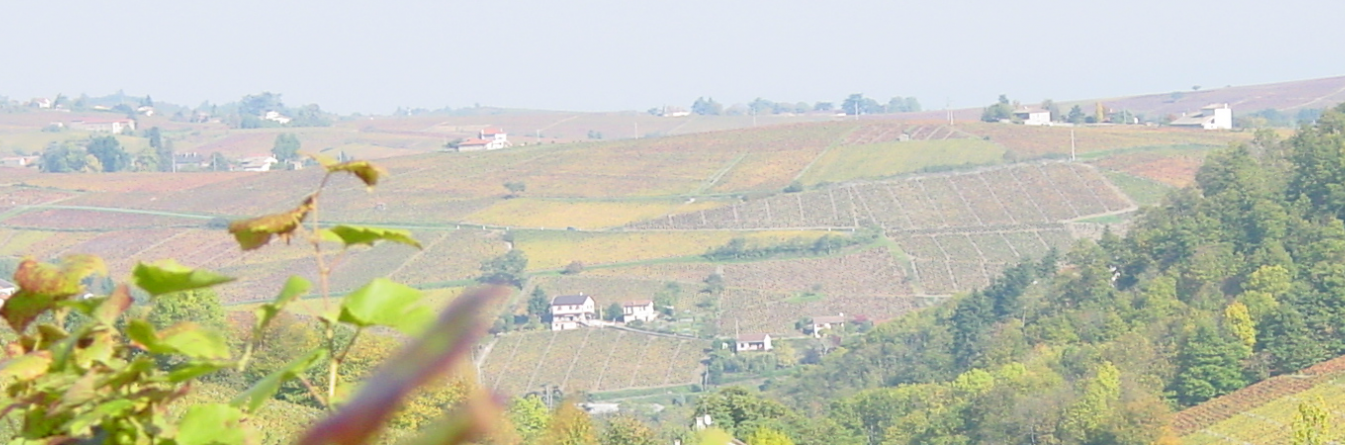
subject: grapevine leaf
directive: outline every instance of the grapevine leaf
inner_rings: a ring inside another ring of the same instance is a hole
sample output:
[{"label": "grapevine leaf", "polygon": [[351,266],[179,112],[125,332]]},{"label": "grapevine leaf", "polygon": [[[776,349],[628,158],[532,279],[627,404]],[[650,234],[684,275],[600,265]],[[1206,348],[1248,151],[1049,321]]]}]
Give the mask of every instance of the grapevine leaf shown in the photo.
[{"label": "grapevine leaf", "polygon": [[339,225],[328,230],[348,247],[361,244],[372,246],[378,241],[386,241],[398,243],[422,249],[422,245],[414,239],[409,231],[403,230],[359,226]]},{"label": "grapevine leaf", "polygon": [[24,332],[27,326],[42,313],[54,307],[55,301],[51,295],[35,293],[24,290],[20,290],[6,300],[0,309],[0,313],[15,332]]},{"label": "grapevine leaf", "polygon": [[160,333],[160,344],[169,350],[169,353],[176,353],[195,358],[210,359],[226,359],[230,356],[226,339],[219,333],[213,330],[204,328],[194,323],[184,322],[173,326]]},{"label": "grapevine leaf", "polygon": [[33,353],[21,356],[4,361],[0,366],[0,379],[16,378],[19,381],[28,381],[36,378],[46,373],[52,361],[51,351],[38,351]]},{"label": "grapevine leaf", "polygon": [[193,363],[174,369],[168,376],[169,381],[175,383],[179,383],[225,368],[224,365],[217,363]]},{"label": "grapevine leaf", "polygon": [[80,436],[89,435],[92,427],[101,423],[105,418],[112,417],[118,417],[123,413],[133,408],[135,404],[133,401],[126,399],[115,399],[98,405],[93,409],[80,415],[72,420],[70,424],[70,428],[73,433]]},{"label": "grapevine leaf", "polygon": [[231,222],[228,229],[243,250],[254,250],[267,244],[274,235],[288,242],[291,237],[315,205],[314,197],[310,195],[301,205],[289,211]]},{"label": "grapevine leaf", "polygon": [[283,383],[296,378],[315,364],[327,359],[327,349],[316,349],[305,356],[288,363],[285,367],[268,375],[237,396],[231,401],[232,405],[240,408],[249,413],[255,413],[266,401],[271,399],[280,388]]},{"label": "grapevine leaf", "polygon": [[233,281],[234,278],[206,270],[189,268],[180,264],[176,260],[168,259],[149,264],[139,262],[133,271],[133,280],[137,286],[154,296],[202,288]]},{"label": "grapevine leaf", "polygon": [[160,340],[153,327],[148,321],[141,319],[133,319],[128,322],[126,329],[127,336],[137,344],[141,348],[153,353],[165,354],[174,352],[161,344]]},{"label": "grapevine leaf", "polygon": [[93,309],[92,314],[94,318],[106,325],[112,325],[120,315],[126,311],[132,304],[132,299],[125,283],[117,286],[113,293],[107,297],[102,299],[96,308]]},{"label": "grapevine leaf", "polygon": [[366,186],[371,188],[377,184],[381,177],[387,174],[385,170],[365,160],[357,160],[328,165],[325,166],[328,172],[348,172],[357,177],[366,184]]},{"label": "grapevine leaf", "polygon": [[178,445],[200,445],[241,444],[247,442],[247,432],[243,423],[243,413],[235,407],[225,404],[214,403],[193,406],[186,411],[181,420],[178,431],[177,440]]},{"label": "grapevine leaf", "polygon": [[88,255],[72,255],[63,259],[60,267],[35,261],[31,259],[25,259],[19,266],[14,275],[17,284],[20,289],[35,293],[42,294],[58,299],[78,294],[82,291],[81,281],[88,276],[96,274],[107,275],[106,267],[100,258]]},{"label": "grapevine leaf", "polygon": [[257,319],[253,331],[255,337],[259,337],[272,320],[291,302],[311,289],[312,283],[306,279],[299,276],[291,276],[282,289],[280,293],[272,303],[263,304],[254,311]]},{"label": "grapevine leaf", "polygon": [[422,294],[419,290],[382,278],[377,278],[350,294],[342,301],[339,321],[353,324],[360,327],[376,326],[375,325],[401,328],[408,322],[407,316],[411,314],[415,304],[420,301]]},{"label": "grapevine leaf", "polygon": [[387,361],[361,388],[352,399],[335,413],[310,428],[299,442],[300,445],[350,445],[367,443],[370,437],[378,432],[389,416],[396,412],[402,400],[410,395],[418,387],[465,359],[475,343],[484,332],[485,325],[479,314],[486,313],[489,305],[507,293],[502,286],[470,291],[454,301],[428,330]]},{"label": "grapevine leaf", "polygon": [[337,160],[329,156],[323,155],[319,153],[304,153],[304,155],[312,159],[317,162],[325,168],[327,168],[339,163]]}]

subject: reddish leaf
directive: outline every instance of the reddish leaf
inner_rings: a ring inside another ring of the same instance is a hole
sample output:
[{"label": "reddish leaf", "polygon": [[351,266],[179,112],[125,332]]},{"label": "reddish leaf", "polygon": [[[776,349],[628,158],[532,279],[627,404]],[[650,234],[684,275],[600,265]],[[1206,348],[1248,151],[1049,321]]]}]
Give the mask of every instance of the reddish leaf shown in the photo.
[{"label": "reddish leaf", "polygon": [[290,238],[314,207],[314,197],[310,195],[301,205],[290,211],[231,222],[228,231],[235,236],[236,240],[243,250],[254,250],[267,244],[273,236],[277,236],[288,243]]},{"label": "reddish leaf", "polygon": [[15,332],[24,332],[27,326],[41,314],[55,306],[55,300],[52,296],[21,290],[8,298],[0,309],[0,313]]},{"label": "reddish leaf", "polygon": [[118,317],[128,309],[132,304],[132,298],[126,285],[121,284],[116,287],[113,293],[103,300],[93,312],[94,318],[105,324],[110,325],[114,323]]},{"label": "reddish leaf", "polygon": [[342,171],[351,173],[357,177],[369,187],[375,186],[381,177],[387,174],[385,170],[365,160],[357,160],[330,165],[326,165],[326,169],[330,172],[338,172]]},{"label": "reddish leaf", "polygon": [[478,314],[486,313],[486,305],[508,293],[502,286],[472,290],[457,299],[440,316],[437,322],[396,355],[385,362],[376,374],[370,377],[353,399],[336,413],[311,427],[299,443],[303,445],[363,444],[379,430],[413,390],[465,358],[486,327]]}]

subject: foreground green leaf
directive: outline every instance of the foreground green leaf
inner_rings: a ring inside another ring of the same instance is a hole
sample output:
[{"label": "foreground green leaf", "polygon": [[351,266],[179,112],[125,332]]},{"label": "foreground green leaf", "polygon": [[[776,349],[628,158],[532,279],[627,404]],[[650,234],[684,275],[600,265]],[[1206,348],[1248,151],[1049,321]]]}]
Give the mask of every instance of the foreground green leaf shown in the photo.
[{"label": "foreground green leaf", "polygon": [[234,278],[205,270],[189,268],[180,264],[174,260],[169,259],[149,264],[139,262],[133,271],[133,280],[136,286],[144,290],[153,296],[208,287],[232,281]]},{"label": "foreground green leaf", "polygon": [[257,319],[253,329],[254,336],[260,336],[270,323],[288,304],[309,291],[312,286],[311,282],[299,276],[291,276],[279,294],[272,303],[263,304],[254,311]]},{"label": "foreground green leaf", "polygon": [[342,300],[339,321],[361,327],[378,326],[394,327],[404,331],[415,330],[425,322],[429,313],[427,309],[418,306],[423,295],[422,291],[382,278],[377,278],[349,295]]},{"label": "foreground green leaf", "polygon": [[177,444],[184,445],[241,444],[247,442],[247,432],[246,427],[243,423],[243,413],[235,407],[225,404],[215,404],[194,405],[186,411],[182,418],[177,436]]},{"label": "foreground green leaf", "polygon": [[389,229],[372,227],[343,225],[339,225],[327,230],[346,246],[358,245],[362,244],[372,246],[379,241],[388,241],[403,244],[421,249],[422,245],[412,237],[410,232],[405,230]]}]

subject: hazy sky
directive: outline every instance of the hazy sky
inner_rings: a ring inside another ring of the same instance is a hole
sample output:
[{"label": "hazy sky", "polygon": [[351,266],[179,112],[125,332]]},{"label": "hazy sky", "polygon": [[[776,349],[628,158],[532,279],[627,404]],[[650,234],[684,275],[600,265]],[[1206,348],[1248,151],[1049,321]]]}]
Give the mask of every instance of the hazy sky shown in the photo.
[{"label": "hazy sky", "polygon": [[894,95],[918,97],[926,108],[982,106],[1002,93],[1027,102],[1117,96],[1344,75],[1345,5],[1336,0],[1219,0],[1044,1],[966,0],[876,1],[799,0],[561,1],[552,0],[418,1],[246,0],[224,1],[0,0],[0,94],[15,98],[124,92],[178,103],[227,102],[261,90],[282,93],[288,105],[315,103],[339,112],[387,113],[399,106],[435,108],[481,105],[572,110],[645,109],[663,104],[688,105],[698,96],[711,96],[726,104],[764,98],[780,101],[837,101],[856,91],[884,101]]}]

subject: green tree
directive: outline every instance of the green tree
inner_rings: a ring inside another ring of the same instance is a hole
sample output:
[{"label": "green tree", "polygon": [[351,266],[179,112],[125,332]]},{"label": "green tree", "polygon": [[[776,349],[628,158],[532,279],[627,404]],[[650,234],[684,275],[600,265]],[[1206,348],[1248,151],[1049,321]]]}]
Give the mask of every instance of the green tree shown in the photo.
[{"label": "green tree", "polygon": [[1186,338],[1179,351],[1177,360],[1178,372],[1173,384],[1177,399],[1183,406],[1190,406],[1233,391],[1245,386],[1246,382],[1241,369],[1240,362],[1246,355],[1245,347],[1236,339],[1223,333],[1212,323],[1203,320],[1198,322],[1193,333]]},{"label": "green tree", "polygon": [[983,109],[981,120],[985,122],[997,122],[1005,120],[1009,120],[1013,118],[1013,107],[1006,95],[1000,95],[997,102]]},{"label": "green tree", "polygon": [[288,133],[283,133],[276,136],[271,152],[276,159],[281,162],[289,162],[297,159],[301,144],[296,135]]},{"label": "green tree", "polygon": [[1066,121],[1072,124],[1076,124],[1076,125],[1085,123],[1086,118],[1086,114],[1084,113],[1079,105],[1074,105],[1067,114],[1065,118]]},{"label": "green tree", "polygon": [[526,255],[520,250],[516,248],[500,256],[483,262],[480,269],[483,274],[477,279],[483,283],[496,284],[506,284],[518,287],[522,286],[528,262]]},{"label": "green tree", "polygon": [[623,308],[620,302],[613,302],[607,307],[606,311],[603,315],[603,318],[608,321],[620,321],[623,317]]},{"label": "green tree", "polygon": [[598,443],[595,429],[589,415],[571,402],[563,402],[553,414],[545,436],[541,443],[545,445],[594,445]]},{"label": "green tree", "polygon": [[526,185],[523,181],[504,182],[504,186],[509,193],[505,198],[512,198],[516,197],[523,192],[526,191]]},{"label": "green tree", "polygon": [[746,441],[748,445],[794,445],[794,443],[788,436],[781,432],[765,427],[757,428],[757,429],[747,436]]},{"label": "green tree", "polygon": [[96,158],[102,166],[102,171],[107,172],[116,172],[125,170],[131,165],[131,157],[121,146],[118,140],[113,136],[102,136],[91,139],[88,144],[87,149],[88,153]]},{"label": "green tree", "polygon": [[1247,306],[1240,302],[1235,301],[1228,306],[1224,312],[1225,322],[1232,334],[1242,342],[1247,348],[1247,355],[1253,350],[1256,344],[1257,329],[1254,321],[1250,315]]},{"label": "green tree", "polygon": [[507,415],[524,444],[534,444],[539,443],[546,433],[548,426],[551,422],[551,414],[542,399],[535,395],[519,398],[515,398],[508,408]]},{"label": "green tree", "polygon": [[723,113],[723,106],[712,98],[701,97],[694,102],[691,108],[692,113],[699,115],[719,115]]},{"label": "green tree", "polygon": [[599,441],[600,445],[657,445],[661,443],[658,439],[654,430],[640,421],[632,417],[623,415],[610,420],[600,436]]},{"label": "green tree", "polygon": [[546,321],[550,314],[550,299],[544,290],[539,286],[535,287],[528,300],[527,307],[528,314],[542,321]]}]

